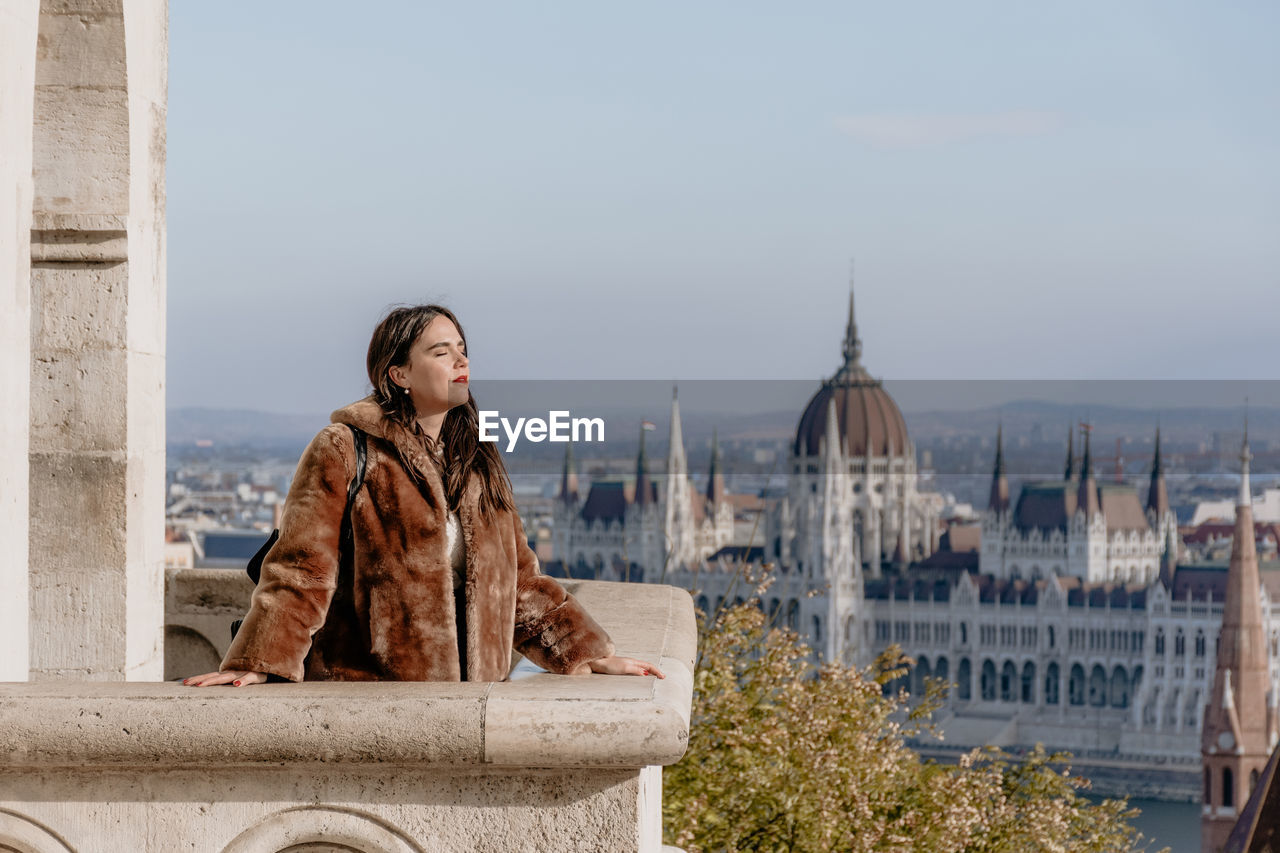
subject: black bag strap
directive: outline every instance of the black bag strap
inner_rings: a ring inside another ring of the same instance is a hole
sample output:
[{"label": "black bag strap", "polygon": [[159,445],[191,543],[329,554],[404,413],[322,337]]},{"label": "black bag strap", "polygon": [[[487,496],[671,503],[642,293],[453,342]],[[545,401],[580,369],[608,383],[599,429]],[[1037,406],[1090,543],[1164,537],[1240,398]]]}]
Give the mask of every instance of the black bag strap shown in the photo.
[{"label": "black bag strap", "polygon": [[353,533],[351,521],[351,510],[356,496],[364,482],[367,457],[367,449],[366,434],[354,426],[348,425],[352,432],[356,458],[356,469],[355,474],[349,486],[340,535],[340,565],[352,554],[353,542]]},{"label": "black bag strap", "polygon": [[[350,554],[352,545],[351,511],[354,500],[364,482],[367,462],[367,434],[353,425],[348,425],[352,432],[356,458],[355,473],[349,486],[340,535],[340,554]],[[267,554],[279,538],[279,530],[275,529],[265,543],[250,560],[246,567],[246,572],[255,585],[259,582],[262,564]]]}]

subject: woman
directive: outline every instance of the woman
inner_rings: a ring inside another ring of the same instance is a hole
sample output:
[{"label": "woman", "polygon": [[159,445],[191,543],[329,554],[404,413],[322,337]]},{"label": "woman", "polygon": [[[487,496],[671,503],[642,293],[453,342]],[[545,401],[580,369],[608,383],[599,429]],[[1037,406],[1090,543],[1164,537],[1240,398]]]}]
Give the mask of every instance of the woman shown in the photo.
[{"label": "woman", "polygon": [[[537,558],[528,545],[496,443],[479,442],[477,408],[469,390],[469,365],[464,335],[454,315],[442,306],[428,305],[393,309],[374,331],[366,359],[373,395],[336,412],[303,454],[286,502],[279,539],[265,559],[250,609],[217,672],[186,678],[190,686],[312,680],[501,681],[509,675],[513,648],[549,672],[575,675],[597,673],[665,676],[652,663],[616,656],[609,636],[555,580],[540,573]],[[349,485],[356,471],[353,426],[367,434],[367,473],[349,511],[353,558],[339,559],[339,544]]]}]

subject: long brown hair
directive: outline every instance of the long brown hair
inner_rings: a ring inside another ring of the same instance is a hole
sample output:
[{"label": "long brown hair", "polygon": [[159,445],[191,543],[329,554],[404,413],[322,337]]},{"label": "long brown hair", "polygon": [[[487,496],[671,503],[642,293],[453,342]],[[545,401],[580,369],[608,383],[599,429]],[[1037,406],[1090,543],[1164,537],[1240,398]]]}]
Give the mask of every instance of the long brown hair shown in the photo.
[{"label": "long brown hair", "polygon": [[[367,356],[367,369],[374,396],[386,417],[423,439],[429,452],[439,461],[444,455],[443,480],[450,508],[458,506],[469,475],[479,476],[482,485],[479,503],[480,512],[488,518],[498,509],[514,511],[515,507],[509,478],[496,443],[478,441],[478,408],[469,388],[467,402],[449,410],[444,419],[437,445],[418,431],[415,409],[410,396],[393,383],[388,373],[389,367],[407,365],[412,347],[432,320],[442,315],[454,324],[466,346],[466,335],[454,314],[443,306],[429,304],[393,308],[379,323],[372,334]],[[405,467],[412,477],[418,478],[415,468],[402,458]]]}]

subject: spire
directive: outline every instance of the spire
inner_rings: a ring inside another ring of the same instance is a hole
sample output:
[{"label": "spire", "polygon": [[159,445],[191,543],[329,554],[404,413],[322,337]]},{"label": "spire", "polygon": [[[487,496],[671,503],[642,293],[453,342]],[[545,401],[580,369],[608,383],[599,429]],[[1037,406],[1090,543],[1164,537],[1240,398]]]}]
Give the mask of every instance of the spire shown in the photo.
[{"label": "spire", "polygon": [[1009,487],[1005,472],[1005,465],[1002,447],[1002,424],[998,424],[995,463],[990,493],[988,509],[997,512],[1006,512],[1010,506]]},{"label": "spire", "polygon": [[1244,424],[1244,432],[1240,457],[1241,465],[1241,482],[1240,491],[1237,503],[1238,507],[1245,506],[1252,507],[1252,503],[1250,477],[1249,464],[1251,457],[1248,441],[1247,428],[1247,412]]},{"label": "spire", "polygon": [[1147,504],[1148,511],[1154,514],[1157,521],[1169,511],[1170,507],[1162,463],[1160,443],[1160,431],[1158,426],[1155,435],[1154,453]]},{"label": "spire", "polygon": [[677,396],[677,389],[674,385],[671,407],[668,456],[667,463],[668,480],[687,478],[687,464],[684,451],[682,432],[682,425]]},{"label": "spire", "polygon": [[633,500],[636,505],[646,505],[654,502],[650,481],[647,472],[647,464],[645,450],[645,439],[646,425],[642,422],[640,429],[639,447]]},{"label": "spire", "polygon": [[849,294],[848,316],[845,336],[842,349],[846,369],[851,369],[860,364],[860,360],[862,344],[858,338],[855,317],[853,271],[851,263]]},{"label": "spire", "polygon": [[1084,512],[1087,519],[1091,519],[1099,513],[1098,488],[1091,467],[1090,441],[1091,431],[1091,425],[1081,425],[1084,433],[1084,445],[1077,496],[1077,509]]},{"label": "spire", "polygon": [[725,493],[725,487],[723,475],[720,471],[720,464],[717,434],[713,427],[713,433],[708,483],[706,494],[707,505],[713,507],[720,503]]},{"label": "spire", "polygon": [[573,468],[572,447],[572,442],[566,442],[565,455],[559,499],[566,504],[573,504],[577,502],[579,496],[577,475]]},{"label": "spire", "polygon": [[1267,711],[1270,684],[1268,654],[1263,630],[1259,572],[1251,498],[1249,492],[1249,453],[1247,431],[1241,449],[1242,487],[1236,514],[1214,680],[1214,695],[1223,698],[1220,707],[1211,706],[1204,721],[1203,746],[1215,744],[1221,732],[1232,730],[1236,754],[1259,757],[1261,764],[1271,750]]},{"label": "spire", "polygon": [[1064,480],[1069,481],[1073,480],[1074,470],[1074,441],[1073,426],[1069,424],[1068,431],[1067,454],[1065,467]]}]

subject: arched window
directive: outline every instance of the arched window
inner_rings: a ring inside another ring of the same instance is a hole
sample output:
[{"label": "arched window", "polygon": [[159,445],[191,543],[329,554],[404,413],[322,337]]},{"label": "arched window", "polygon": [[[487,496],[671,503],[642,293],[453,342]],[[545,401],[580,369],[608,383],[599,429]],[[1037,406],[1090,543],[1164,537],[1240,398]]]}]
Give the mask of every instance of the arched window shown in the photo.
[{"label": "arched window", "polygon": [[1176,657],[1180,658],[1185,656],[1185,637],[1181,628],[1179,628],[1176,633],[1175,640],[1175,648],[1174,653]]},{"label": "arched window", "polygon": [[1110,683],[1110,702],[1112,707],[1119,708],[1127,708],[1129,703],[1129,696],[1130,692],[1128,679],[1124,669],[1117,665],[1113,671]]},{"label": "arched window", "polygon": [[1023,668],[1021,683],[1021,701],[1024,703],[1034,703],[1035,672],[1035,665],[1031,662],[1026,662]]},{"label": "arched window", "polygon": [[959,664],[957,674],[957,698],[961,701],[970,701],[972,697],[971,683],[972,679],[971,666],[970,662],[968,658],[962,658]]},{"label": "arched window", "polygon": [[1089,705],[1096,707],[1104,707],[1107,703],[1107,674],[1101,665],[1095,665],[1090,673],[1089,688]]},{"label": "arched window", "polygon": [[1001,701],[1008,702],[1013,702],[1017,701],[1017,685],[1018,678],[1016,665],[1011,661],[1006,661],[1002,667],[1000,685],[1000,695]]},{"label": "arched window", "polygon": [[1058,664],[1052,661],[1047,667],[1044,688],[1044,700],[1046,704],[1057,705],[1059,701],[1059,692],[1060,672]]},{"label": "arched window", "polygon": [[1085,704],[1085,678],[1084,671],[1081,665],[1075,663],[1070,670],[1069,683],[1069,704],[1078,706]]},{"label": "arched window", "polygon": [[1224,767],[1222,774],[1222,807],[1233,808],[1234,804],[1233,777],[1232,770],[1228,767]]},{"label": "arched window", "polygon": [[1055,644],[1056,640],[1054,626],[1050,625],[1047,630],[1048,630],[1048,645],[1050,649],[1055,648]]},{"label": "arched window", "polygon": [[1162,657],[1165,653],[1165,639],[1163,629],[1161,628],[1157,630],[1155,638],[1155,654]]},{"label": "arched window", "polygon": [[960,639],[962,645],[967,645],[969,641],[968,642],[967,629],[967,623],[961,621],[960,626]]},{"label": "arched window", "polygon": [[994,701],[996,697],[996,671],[994,663],[990,659],[983,661],[980,680],[981,699],[984,701]]},{"label": "arched window", "polygon": [[917,664],[911,669],[911,679],[909,691],[913,696],[923,696],[925,689],[925,679],[929,678],[931,674],[928,659],[922,655],[918,660]]},{"label": "arched window", "polygon": [[1198,658],[1204,658],[1206,651],[1206,639],[1203,630],[1198,629],[1196,634],[1194,647],[1195,651],[1195,656]]},{"label": "arched window", "polygon": [[787,626],[794,631],[799,631],[799,604],[796,599],[792,599],[788,602],[787,621]]},{"label": "arched window", "polygon": [[949,664],[946,657],[939,657],[935,664],[934,671],[934,676],[945,681],[949,678]]},{"label": "arched window", "polygon": [[823,642],[822,631],[822,621],[819,615],[815,614],[812,618],[813,626],[813,642],[816,644]]}]

